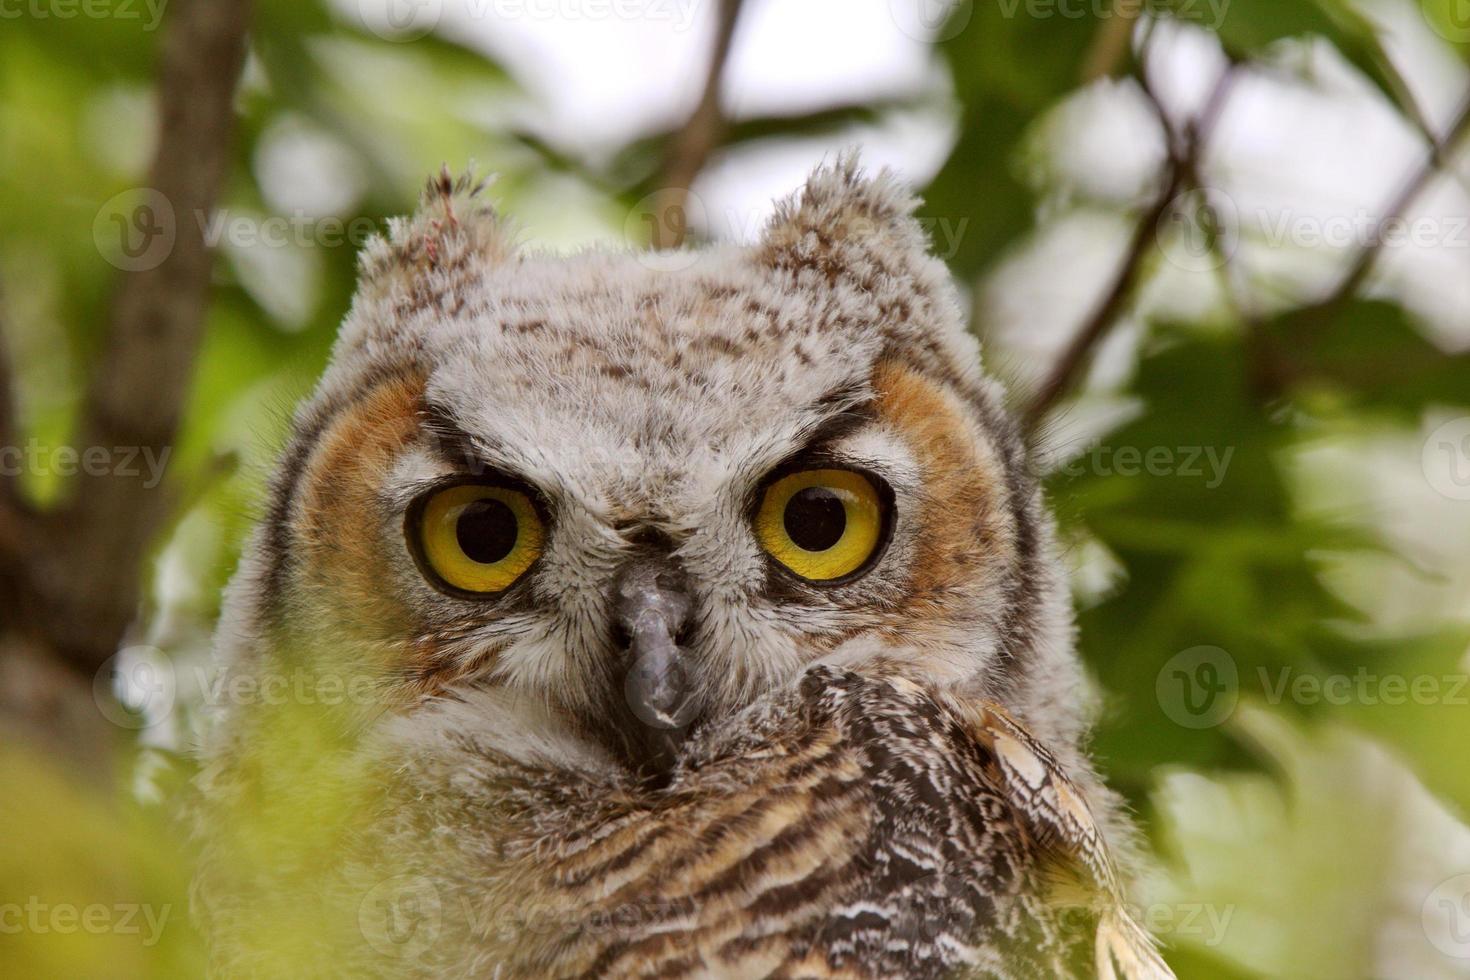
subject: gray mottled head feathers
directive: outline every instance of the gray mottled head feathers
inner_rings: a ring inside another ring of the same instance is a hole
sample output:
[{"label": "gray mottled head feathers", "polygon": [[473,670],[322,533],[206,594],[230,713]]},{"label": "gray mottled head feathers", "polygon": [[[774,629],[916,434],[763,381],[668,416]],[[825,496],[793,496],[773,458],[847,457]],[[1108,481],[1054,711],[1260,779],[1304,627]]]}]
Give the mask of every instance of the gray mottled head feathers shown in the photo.
[{"label": "gray mottled head feathers", "polygon": [[471,268],[474,263],[493,264],[507,259],[514,253],[514,244],[508,237],[502,221],[483,194],[494,178],[476,176],[472,170],[454,177],[446,167],[427,183],[420,197],[419,207],[412,217],[391,220],[388,233],[370,243],[358,261],[364,288],[388,290],[419,287],[424,276]]},{"label": "gray mottled head feathers", "polygon": [[845,273],[860,275],[872,268],[882,268],[884,257],[904,253],[927,254],[927,241],[914,215],[919,202],[891,171],[883,171],[873,178],[864,174],[855,154],[844,154],[833,165],[817,169],[799,192],[779,203],[763,234],[758,254],[771,264],[837,262]]},{"label": "gray mottled head feathers", "polygon": [[[398,737],[470,746],[477,755],[574,759],[535,778],[579,781],[591,768],[615,783],[638,769],[624,693],[629,648],[612,615],[618,574],[654,551],[686,580],[692,610],[677,646],[700,710],[690,728],[732,717],[823,663],[862,672],[880,661],[921,687],[1000,703],[1052,750],[1058,764],[1093,801],[1110,837],[1123,826],[1081,747],[1088,711],[1052,529],[996,385],[985,377],[947,268],[930,254],[913,197],[891,173],[868,178],[851,154],[817,170],[801,191],[781,204],[755,245],[716,245],[659,261],[645,253],[593,249],[566,257],[520,249],[473,177],[436,176],[413,217],[396,221],[363,255],[360,284],[326,375],[301,413],[272,490],[274,500],[232,586],[217,649],[234,671],[263,677],[288,668],[368,673],[384,697],[349,714],[340,729],[367,748]],[[545,506],[545,545],[517,583],[490,597],[442,589],[414,560],[414,507],[451,483],[489,474],[523,487]],[[850,470],[884,489],[883,538],[860,570],[821,583],[788,573],[761,539],[752,515],[773,481],[793,468]],[[245,704],[210,742],[216,794],[255,792],[246,755],[268,751],[269,710]],[[483,814],[454,811],[443,833],[494,835]],[[494,719],[466,706],[494,702]]]}]

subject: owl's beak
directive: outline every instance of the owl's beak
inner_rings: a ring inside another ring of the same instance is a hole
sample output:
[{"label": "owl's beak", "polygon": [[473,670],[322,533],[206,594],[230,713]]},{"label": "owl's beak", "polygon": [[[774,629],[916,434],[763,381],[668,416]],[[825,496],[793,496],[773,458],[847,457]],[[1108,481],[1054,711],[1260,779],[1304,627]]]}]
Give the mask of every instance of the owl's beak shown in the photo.
[{"label": "owl's beak", "polygon": [[623,570],[616,581],[615,618],[628,642],[624,693],[627,704],[645,730],[637,733],[648,749],[655,767],[665,771],[672,763],[681,737],[697,710],[696,699],[692,696],[678,641],[690,617],[692,605],[685,576],[673,560],[661,556],[638,559]]}]

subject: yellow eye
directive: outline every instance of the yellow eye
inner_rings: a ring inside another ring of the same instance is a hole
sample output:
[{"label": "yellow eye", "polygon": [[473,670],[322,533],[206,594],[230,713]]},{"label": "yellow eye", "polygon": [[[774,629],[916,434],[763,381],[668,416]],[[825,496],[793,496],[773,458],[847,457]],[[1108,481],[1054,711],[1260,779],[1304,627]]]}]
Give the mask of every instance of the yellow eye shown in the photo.
[{"label": "yellow eye", "polygon": [[436,492],[409,511],[410,537],[417,542],[416,552],[426,571],[452,590],[476,594],[489,594],[504,591],[525,573],[543,550],[546,528],[528,494],[510,487],[463,483]]},{"label": "yellow eye", "polygon": [[840,579],[859,571],[871,559],[883,541],[885,526],[885,501],[871,481],[857,472],[837,469],[815,469],[792,473],[769,484],[754,521],[756,535],[763,548],[785,567],[804,579],[823,582]]}]

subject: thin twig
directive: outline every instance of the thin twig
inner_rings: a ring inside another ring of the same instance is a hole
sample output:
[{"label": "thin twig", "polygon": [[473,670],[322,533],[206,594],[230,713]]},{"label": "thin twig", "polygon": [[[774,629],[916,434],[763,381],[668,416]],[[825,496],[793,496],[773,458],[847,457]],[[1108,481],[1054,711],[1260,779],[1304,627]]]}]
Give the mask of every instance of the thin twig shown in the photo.
[{"label": "thin twig", "polygon": [[1259,316],[1247,317],[1244,322],[1250,358],[1251,384],[1260,400],[1267,403],[1281,396],[1300,375],[1299,358],[1293,356],[1292,350],[1310,344],[1319,332],[1348,304],[1357,297],[1381,254],[1387,238],[1386,229],[1403,218],[1419,195],[1434,177],[1453,165],[1452,152],[1470,130],[1470,93],[1442,142],[1430,136],[1425,161],[1408,176],[1386,204],[1376,225],[1376,232],[1363,243],[1333,288],[1322,298],[1293,314],[1291,338],[1276,336]]},{"label": "thin twig", "polygon": [[1470,182],[1454,168],[1450,158],[1446,138],[1437,133],[1434,126],[1415,97],[1407,80],[1389,54],[1378,31],[1374,29],[1367,38],[1371,55],[1385,79],[1394,103],[1429,147],[1436,167],[1454,178],[1469,191]]},{"label": "thin twig", "polygon": [[653,246],[660,249],[676,248],[682,245],[688,233],[687,202],[692,185],[725,134],[728,122],[722,103],[722,82],[743,5],[741,0],[721,0],[718,8],[716,28],[706,78],[699,102],[668,148],[661,173],[660,189],[655,200]]},{"label": "thin twig", "polygon": [[1127,56],[1134,27],[1142,8],[1142,4],[1115,1],[1112,6],[1111,16],[1102,17],[1083,57],[1079,78],[1085,84],[1117,73]]},{"label": "thin twig", "polygon": [[1092,350],[1110,330],[1118,319],[1141,270],[1142,261],[1156,232],[1156,228],[1182,186],[1183,171],[1171,161],[1159,196],[1138,219],[1123,258],[1108,288],[1085,323],[1064,350],[1026,408],[1023,421],[1028,430],[1034,429],[1050,408],[1070,390]]},{"label": "thin twig", "polygon": [[52,645],[77,667],[90,673],[109,655],[136,612],[142,558],[169,515],[168,496],[141,462],[166,460],[176,438],[203,329],[211,261],[202,228],[218,200],[228,171],[235,120],[234,93],[244,60],[251,0],[174,0],[162,45],[158,87],[159,135],[148,186],[172,207],[176,239],[166,257],[154,268],[124,274],[113,299],[107,330],[79,418],[79,448],[98,447],[133,465],[106,467],[107,472],[84,468],[61,515],[66,534],[44,579],[53,583],[47,594]]},{"label": "thin twig", "polygon": [[1190,123],[1182,137],[1175,133],[1164,108],[1147,81],[1146,64],[1138,72],[1140,83],[1159,117],[1168,151],[1159,193],[1138,218],[1121,261],[1110,284],[1079,331],[1074,335],[1025,409],[1022,420],[1027,430],[1034,430],[1050,409],[1072,388],[1093,351],[1121,317],[1139,277],[1144,259],[1156,237],[1158,226],[1182,191],[1198,184],[1199,161],[1221,114],[1238,68],[1232,63],[1222,71],[1198,116]]},{"label": "thin twig", "polygon": [[1402,220],[1421,192],[1445,166],[1453,167],[1452,156],[1459,143],[1470,130],[1470,92],[1466,98],[1442,141],[1436,141],[1431,134],[1426,159],[1403,183],[1381,211],[1381,218],[1376,224],[1376,233],[1364,242],[1337,285],[1321,305],[1333,310],[1356,295],[1382,251],[1386,237],[1385,228]]}]

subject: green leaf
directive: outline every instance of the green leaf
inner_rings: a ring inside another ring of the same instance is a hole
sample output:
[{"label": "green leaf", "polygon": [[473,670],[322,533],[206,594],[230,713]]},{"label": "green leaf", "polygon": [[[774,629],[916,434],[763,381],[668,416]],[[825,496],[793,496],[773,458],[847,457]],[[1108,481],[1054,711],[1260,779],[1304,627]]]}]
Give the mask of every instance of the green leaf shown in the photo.
[{"label": "green leaf", "polygon": [[1062,520],[1083,525],[1122,563],[1128,580],[1119,594],[1084,611],[1080,617],[1080,648],[1106,688],[1119,694],[1119,710],[1099,735],[1100,752],[1123,783],[1139,790],[1159,763],[1222,764],[1247,761],[1218,726],[1193,728],[1179,724],[1157,694],[1162,673],[1177,654],[1202,645],[1226,650],[1237,672],[1240,696],[1260,695],[1260,679],[1282,668],[1313,670],[1327,651],[1352,647],[1331,624],[1354,619],[1358,614],[1321,584],[1315,554],[1377,547],[1370,537],[1351,528],[1308,519],[1296,511],[1281,465],[1284,452],[1300,435],[1288,418],[1257,401],[1247,351],[1240,335],[1191,332],[1164,325],[1141,364],[1134,389],[1146,403],[1144,413],[1062,468],[1050,483]]},{"label": "green leaf", "polygon": [[1310,307],[1292,311],[1263,324],[1259,329],[1280,374],[1301,393],[1309,396],[1327,392],[1347,407],[1390,414],[1406,422],[1415,422],[1426,407],[1436,404],[1470,404],[1470,355],[1449,355],[1429,342],[1401,306],[1381,301],[1355,300],[1334,308]]},{"label": "green leaf", "polygon": [[1003,251],[1034,225],[1035,198],[1018,160],[1028,129],[1046,109],[1081,83],[1081,70],[1094,37],[1109,26],[1108,19],[1094,16],[1025,16],[1011,3],[974,4],[972,18],[958,34],[938,46],[952,71],[961,110],[958,142],[951,157],[926,191],[922,217],[934,222],[966,223],[950,265],[967,279],[993,264]]},{"label": "green leaf", "polygon": [[[1221,42],[1232,55],[1243,58],[1259,53],[1268,46],[1282,39],[1314,34],[1331,38],[1336,32],[1334,21],[1316,0],[1230,0],[1217,27]],[[1181,13],[1198,6],[1198,0],[1177,0],[1172,5]]]},{"label": "green leaf", "polygon": [[[1218,25],[1218,33],[1225,50],[1236,60],[1254,59],[1258,61],[1266,48],[1282,39],[1318,36],[1330,41],[1347,61],[1360,71],[1383,92],[1390,103],[1404,109],[1402,102],[1407,96],[1406,89],[1381,44],[1378,25],[1348,0],[1230,0]],[[1198,0],[1180,0],[1176,5],[1181,12],[1198,4]]]}]

